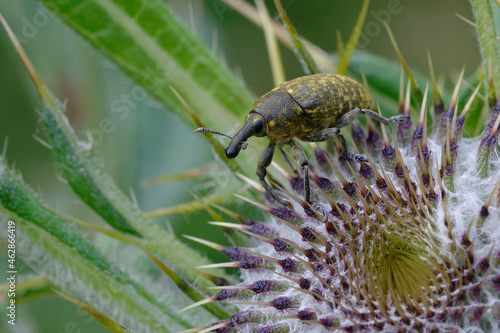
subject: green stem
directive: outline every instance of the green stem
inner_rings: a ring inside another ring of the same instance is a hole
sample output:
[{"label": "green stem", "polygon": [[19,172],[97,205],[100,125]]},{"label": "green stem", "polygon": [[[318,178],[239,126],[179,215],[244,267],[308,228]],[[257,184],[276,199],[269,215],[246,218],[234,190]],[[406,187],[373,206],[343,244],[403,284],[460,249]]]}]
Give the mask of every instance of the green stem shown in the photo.
[{"label": "green stem", "polygon": [[497,37],[493,15],[493,10],[490,4],[489,0],[470,0],[474,17],[479,40],[479,44],[483,61],[483,67],[484,73],[488,73],[489,69],[488,68],[490,62],[491,64],[494,86],[498,89],[500,88],[500,68],[499,55],[497,47]]},{"label": "green stem", "polygon": [[273,76],[274,85],[277,86],[286,81],[284,68],[280,52],[278,43],[276,37],[273,32],[272,23],[271,19],[268,12],[265,4],[263,0],[255,0],[255,3],[260,15],[263,25],[263,29],[265,36],[267,48]]}]

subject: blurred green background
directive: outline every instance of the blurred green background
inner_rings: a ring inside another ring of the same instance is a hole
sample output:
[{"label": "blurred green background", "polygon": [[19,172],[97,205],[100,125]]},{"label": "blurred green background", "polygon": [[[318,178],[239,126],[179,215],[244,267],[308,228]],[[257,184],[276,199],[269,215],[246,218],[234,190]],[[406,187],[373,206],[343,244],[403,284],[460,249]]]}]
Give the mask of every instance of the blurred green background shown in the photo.
[{"label": "blurred green background", "polygon": [[[185,187],[196,189],[204,185],[197,181],[188,181],[146,188],[140,187],[139,180],[178,172],[203,165],[215,158],[202,136],[193,134],[191,128],[172,115],[160,104],[150,97],[135,96],[134,83],[38,2],[33,0],[9,0],[0,2],[0,10],[21,40],[23,46],[43,79],[60,100],[66,101],[68,118],[81,138],[92,132],[98,152],[103,159],[108,170],[124,193],[133,192],[140,208],[147,211],[192,200]],[[365,50],[392,59],[396,57],[386,32],[382,27],[381,19],[388,20],[403,53],[412,68],[428,74],[427,49],[431,53],[437,74],[449,82],[464,65],[468,75],[478,67],[479,53],[473,28],[456,15],[473,20],[467,0],[398,0],[394,1],[372,1],[364,32],[369,38],[362,40]],[[0,147],[8,137],[7,157],[22,173],[27,183],[37,190],[49,206],[88,221],[99,221],[98,217],[83,205],[69,187],[57,178],[50,151],[34,139],[39,133],[36,109],[40,106],[37,93],[5,34],[0,31]],[[262,31],[217,0],[176,0],[166,2],[180,18],[197,33],[206,43],[247,85],[257,97],[271,89],[273,85]],[[328,52],[336,51],[336,30],[340,31],[344,40],[348,38],[363,1],[301,0],[282,0],[292,21],[304,37]],[[107,332],[98,323],[68,302],[54,296],[33,301],[18,308],[19,324],[13,332]],[[194,223],[204,212],[158,218],[158,222],[180,234],[187,233],[222,242],[217,234],[210,234],[215,229]],[[303,71],[293,52],[282,48],[287,79],[303,75]],[[6,264],[5,245],[1,245],[0,268]],[[388,6],[397,4],[397,14],[386,15]],[[273,1],[266,1],[272,16],[276,16]],[[124,113],[110,112],[113,107],[124,107]],[[24,268],[26,276],[30,275],[29,268]],[[3,279],[5,268],[0,274]]]}]

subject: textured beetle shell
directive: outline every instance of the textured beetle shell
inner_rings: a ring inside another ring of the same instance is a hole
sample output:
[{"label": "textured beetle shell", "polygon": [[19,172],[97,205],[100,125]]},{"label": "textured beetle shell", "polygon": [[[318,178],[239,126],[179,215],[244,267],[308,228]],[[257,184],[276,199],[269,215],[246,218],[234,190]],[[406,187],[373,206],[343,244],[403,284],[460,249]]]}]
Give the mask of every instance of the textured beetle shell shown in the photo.
[{"label": "textured beetle shell", "polygon": [[321,118],[335,116],[339,118],[347,112],[356,108],[365,109],[371,108],[373,104],[370,94],[360,83],[346,76],[331,74],[317,74],[301,77],[284,83],[277,88],[286,90],[292,97],[304,110],[309,116]]},{"label": "textured beetle shell", "polygon": [[252,110],[264,116],[268,124],[268,137],[271,141],[278,142],[296,137],[300,139],[309,137],[327,128],[333,127],[344,114],[356,108],[367,109],[372,108],[373,102],[368,90],[354,80],[345,76],[333,74],[315,74],[301,77],[285,82],[257,100]]}]

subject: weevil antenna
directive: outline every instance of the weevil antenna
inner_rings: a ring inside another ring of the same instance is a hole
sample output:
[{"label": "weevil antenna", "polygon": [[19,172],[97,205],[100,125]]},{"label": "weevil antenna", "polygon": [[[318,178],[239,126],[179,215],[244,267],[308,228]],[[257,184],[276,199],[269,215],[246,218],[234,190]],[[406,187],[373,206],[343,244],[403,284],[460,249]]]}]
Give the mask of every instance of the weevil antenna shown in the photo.
[{"label": "weevil antenna", "polygon": [[221,135],[226,137],[230,139],[232,139],[232,137],[222,132],[218,131],[211,130],[207,128],[203,127],[201,127],[194,130],[194,132],[203,133],[208,133]]},{"label": "weevil antenna", "polygon": [[[222,132],[218,131],[211,130],[207,128],[203,127],[201,127],[194,130],[194,132],[201,133],[208,133],[215,134],[227,137],[227,138],[232,139],[232,137]],[[240,145],[241,145],[241,149],[244,150],[247,148],[248,144],[247,142],[241,142]]]}]

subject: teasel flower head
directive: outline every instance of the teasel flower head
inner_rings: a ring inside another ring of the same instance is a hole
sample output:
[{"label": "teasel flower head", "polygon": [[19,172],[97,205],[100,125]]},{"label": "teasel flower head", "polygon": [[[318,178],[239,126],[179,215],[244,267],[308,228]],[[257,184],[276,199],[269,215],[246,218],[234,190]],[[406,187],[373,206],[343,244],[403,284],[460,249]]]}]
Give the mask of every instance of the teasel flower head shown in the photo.
[{"label": "teasel flower head", "polygon": [[[357,126],[353,126],[353,137],[361,138],[357,145],[368,151],[381,151],[375,155],[367,155],[369,162],[341,161],[314,145],[317,159],[312,172],[315,200],[329,215],[323,220],[302,199],[301,187],[293,185],[304,181],[285,173],[290,182],[291,193],[283,189],[281,194],[296,202],[293,209],[280,207],[265,195],[266,205],[245,199],[268,213],[270,217],[264,222],[246,221],[242,224],[214,222],[217,226],[234,229],[252,236],[260,244],[249,248],[223,248],[213,245],[225,253],[232,261],[218,267],[239,267],[243,283],[233,286],[221,286],[219,292],[208,300],[230,302],[239,305],[240,310],[231,317],[196,331],[235,332],[326,332],[330,331],[439,332],[455,332],[474,328],[478,331],[493,332],[500,329],[500,269],[499,232],[500,212],[498,208],[500,177],[500,164],[497,140],[500,100],[495,105],[482,138],[462,139],[463,117],[477,93],[477,88],[458,117],[455,106],[451,104],[443,115],[432,114],[433,118],[440,119],[436,131],[428,133],[425,121],[429,113],[425,93],[417,126],[401,123],[395,131],[396,141],[388,141],[384,130],[382,147],[373,147],[366,134]],[[407,93],[403,112],[408,112],[409,96]]]},{"label": "teasel flower head", "polygon": [[[257,241],[255,246],[229,248],[191,237],[226,254],[230,262],[201,267],[239,267],[242,283],[215,287],[218,293],[185,309],[209,302],[228,302],[238,305],[239,309],[232,317],[188,332],[256,332],[260,333],[345,331],[352,332],[494,332],[500,330],[500,247],[498,243],[500,216],[500,165],[498,140],[500,99],[493,105],[483,133],[475,138],[462,138],[465,116],[478,94],[480,86],[475,89],[462,109],[458,110],[458,92],[463,80],[463,70],[449,104],[442,109],[439,95],[434,96],[435,105],[428,107],[429,86],[420,99],[412,97],[410,83],[400,89],[400,114],[409,114],[411,98],[415,99],[420,111],[417,122],[408,121],[394,126],[392,137],[384,126],[379,134],[369,122],[368,133],[357,123],[352,124],[352,141],[358,149],[362,149],[369,161],[360,163],[333,155],[312,144],[315,155],[310,174],[315,205],[308,205],[303,198],[303,178],[277,167],[290,184],[278,187],[281,195],[293,201],[293,208],[282,207],[258,185],[253,185],[263,193],[264,203],[239,197],[269,214],[266,220],[257,222],[226,211],[240,223],[214,222],[210,224],[249,235]],[[428,126],[428,118],[433,118],[433,125]]]}]

